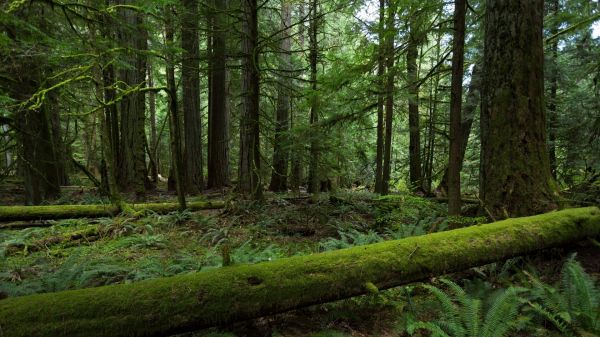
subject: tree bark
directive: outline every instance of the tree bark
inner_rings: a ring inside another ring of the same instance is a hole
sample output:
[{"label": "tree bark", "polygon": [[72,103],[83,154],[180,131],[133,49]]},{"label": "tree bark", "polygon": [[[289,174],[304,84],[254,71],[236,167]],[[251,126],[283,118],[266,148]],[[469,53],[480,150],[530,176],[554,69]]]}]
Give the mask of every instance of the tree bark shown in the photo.
[{"label": "tree bark", "polygon": [[[481,67],[479,58],[478,56],[471,73],[471,78],[466,99],[462,113],[461,124],[461,134],[460,163],[460,169],[462,170],[463,165],[469,138],[471,133],[473,121],[475,116],[475,111],[480,104],[481,72]],[[437,189],[442,195],[447,195],[448,187],[448,168],[446,168],[443,176]]]},{"label": "tree bark", "polygon": [[235,265],[214,270],[124,284],[11,298],[0,301],[0,324],[6,337],[85,336],[165,336],[267,315],[346,298],[427,279],[434,276],[455,272],[578,241],[600,235],[600,210],[594,207],[566,210],[532,217],[511,219],[491,224],[477,226],[306,256],[299,256],[251,265]]},{"label": "tree bark", "polygon": [[[150,91],[148,94],[148,101],[150,124],[150,141],[148,145],[150,156],[150,176],[154,184],[158,183],[159,166],[158,149],[157,135],[156,122],[156,92]],[[149,87],[154,87],[154,83],[153,68],[150,62],[148,66],[147,82]]]},{"label": "tree bark", "polygon": [[387,0],[388,14],[386,24],[386,35],[385,39],[386,47],[386,70],[385,101],[385,138],[383,162],[382,184],[381,189],[384,195],[389,193],[389,184],[391,173],[392,132],[394,100],[394,89],[395,71],[394,67],[395,51],[394,47],[395,33],[395,18],[396,6],[394,1]]},{"label": "tree bark", "polygon": [[482,146],[481,169],[481,198],[488,211],[496,217],[520,216],[540,213],[556,207],[555,198],[555,185],[551,174],[546,139],[546,119],[543,103],[544,88],[543,66],[544,62],[542,33],[543,23],[543,0],[533,0],[525,1],[513,0],[501,1],[487,0],[481,118]]},{"label": "tree bark", "polygon": [[240,149],[239,190],[242,194],[251,196],[255,200],[262,200],[262,185],[260,167],[259,96],[260,83],[258,41],[258,32],[257,17],[258,13],[257,0],[242,0],[242,13],[243,17],[242,30],[242,114],[240,124]]},{"label": "tree bark", "polygon": [[422,190],[422,175],[420,133],[419,98],[418,73],[417,60],[418,56],[419,34],[417,30],[416,18],[412,15],[409,19],[409,32],[407,48],[407,69],[408,89],[409,99],[408,97],[409,123],[409,172],[411,189]]},{"label": "tree bark", "polygon": [[384,142],[384,132],[385,128],[384,119],[384,91],[385,57],[385,45],[384,41],[385,31],[385,0],[379,0],[379,7],[378,48],[377,81],[378,94],[377,97],[377,128],[376,151],[375,192],[381,194],[383,191],[383,164]]},{"label": "tree bark", "polygon": [[[168,93],[169,97],[170,138],[171,160],[171,165],[175,182],[175,187],[177,194],[180,211],[187,208],[184,183],[186,176],[183,156],[183,152],[181,148],[181,127],[177,101],[177,90],[175,76],[175,58],[171,51],[167,51],[166,59],[167,67],[166,72]],[[172,48],[174,44],[174,30],[172,8],[168,7],[165,10],[165,35],[166,45]]]},{"label": "tree bark", "polygon": [[465,27],[466,7],[466,0],[455,0],[453,48],[452,67],[451,100],[450,125],[450,143],[448,173],[448,215],[453,216],[459,216],[461,213],[461,183],[460,176],[462,159],[461,154],[462,139],[461,120],[463,82],[464,60]]},{"label": "tree bark", "polygon": [[281,0],[281,11],[282,18],[281,27],[282,33],[280,45],[280,63],[279,67],[280,69],[277,98],[276,119],[273,156],[273,167],[271,177],[270,190],[280,192],[287,191],[287,185],[289,157],[289,148],[290,146],[287,135],[289,130],[290,114],[290,91],[291,81],[289,76],[291,69],[291,41],[289,29],[291,25],[291,4],[286,0]]},{"label": "tree bark", "polygon": [[[557,167],[556,146],[558,121],[557,102],[558,80],[558,66],[557,62],[558,56],[558,46],[559,38],[552,39],[551,49],[550,80],[550,93],[548,101],[548,131],[549,141],[548,146],[550,166],[552,175],[555,180],[557,179]],[[552,7],[551,9],[554,21],[550,31],[551,37],[558,33],[559,25],[558,16],[560,8],[559,0],[555,0],[551,2]]]},{"label": "tree bark", "polygon": [[222,0],[217,0],[212,2],[214,6],[214,11],[211,15],[212,26],[211,30],[212,40],[211,44],[212,50],[210,54],[210,97],[209,114],[210,118],[209,125],[208,154],[208,179],[207,186],[210,188],[219,188],[229,185],[229,112],[227,104],[228,95],[227,80],[227,60],[226,53],[227,19],[228,1]]},{"label": "tree bark", "polygon": [[[122,191],[135,192],[136,200],[143,200],[145,196],[147,173],[144,144],[146,139],[145,130],[145,93],[134,92],[124,97],[118,104],[120,115],[120,139],[117,182]],[[129,90],[145,87],[146,73],[146,57],[143,53],[147,48],[147,32],[143,26],[143,17],[141,13],[128,8],[120,8],[118,11],[120,20],[124,23],[118,28],[118,40],[122,47],[128,50],[123,57],[123,61],[129,65],[118,70],[118,78],[123,90]],[[133,5],[133,0],[119,0],[116,4],[125,5]]]},{"label": "tree bark", "polygon": [[318,51],[318,17],[317,13],[318,9],[318,0],[310,0],[309,4],[309,54],[310,80],[311,92],[309,96],[310,102],[310,150],[309,173],[309,181],[308,192],[316,196],[320,193],[319,151],[319,137],[320,133],[319,122],[319,99],[317,91],[318,86],[317,81]]},{"label": "tree bark", "polygon": [[185,188],[187,192],[195,194],[201,191],[204,187],[203,173],[202,126],[200,107],[199,47],[198,24],[199,19],[198,12],[198,0],[182,0],[184,10],[182,14],[182,21],[181,42],[183,51],[181,76],[183,91],[184,146],[185,158]]}]

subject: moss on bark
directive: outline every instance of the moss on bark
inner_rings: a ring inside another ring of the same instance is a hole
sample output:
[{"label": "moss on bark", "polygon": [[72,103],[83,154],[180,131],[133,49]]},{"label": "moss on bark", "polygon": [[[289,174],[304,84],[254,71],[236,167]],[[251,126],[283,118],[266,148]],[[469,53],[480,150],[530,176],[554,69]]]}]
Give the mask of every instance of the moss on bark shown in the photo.
[{"label": "moss on bark", "polygon": [[600,209],[593,207],[562,211],[525,218],[519,218],[428,235],[306,256],[300,256],[252,265],[237,265],[209,271],[119,285],[11,298],[0,301],[0,325],[5,337],[35,336],[160,336],[247,319],[354,296],[378,289],[385,289],[468,268],[600,235]]},{"label": "moss on bark", "polygon": [[[39,220],[91,217],[95,217],[114,216],[121,212],[123,208],[113,205],[52,205],[48,206],[0,206],[0,221]],[[127,204],[127,210],[137,212],[149,210],[159,213],[165,213],[175,211],[179,209],[179,204],[175,203],[142,203],[140,204]],[[187,208],[191,210],[212,209],[225,207],[223,201],[198,201],[188,203]]]}]

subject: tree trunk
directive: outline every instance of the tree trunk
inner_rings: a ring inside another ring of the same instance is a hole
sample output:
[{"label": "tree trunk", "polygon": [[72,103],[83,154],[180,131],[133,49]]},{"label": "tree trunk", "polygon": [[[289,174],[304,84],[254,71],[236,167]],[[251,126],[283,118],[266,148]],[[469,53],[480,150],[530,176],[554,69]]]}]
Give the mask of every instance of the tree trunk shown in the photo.
[{"label": "tree trunk", "polygon": [[[304,145],[299,142],[295,142],[292,147],[291,158],[290,187],[295,192],[299,192],[303,177],[302,159],[304,152]],[[298,42],[300,51],[304,49],[305,33],[304,19],[305,15],[305,1],[303,0],[298,3],[298,16],[302,23],[298,25]],[[301,113],[296,112],[297,109],[292,109],[290,116],[290,127],[292,128],[297,124],[300,119]],[[298,86],[302,87],[304,85],[300,80]]]},{"label": "tree trunk", "polygon": [[461,119],[464,61],[465,26],[466,8],[466,0],[455,0],[453,47],[452,68],[451,99],[450,126],[450,142],[448,172],[448,215],[453,216],[459,216],[461,213],[461,185],[460,174],[462,165],[461,150],[462,142]]},{"label": "tree trunk", "polygon": [[421,32],[417,32],[416,19],[413,15],[409,19],[409,34],[407,48],[407,69],[408,91],[409,96],[408,100],[409,120],[409,172],[411,189],[422,190],[422,174],[421,159],[419,103],[418,69],[417,64],[419,39],[418,36]]},{"label": "tree trunk", "polygon": [[255,200],[262,200],[262,187],[260,167],[259,98],[260,81],[259,64],[259,53],[257,49],[258,42],[257,9],[257,0],[242,0],[242,13],[243,17],[242,30],[242,114],[240,124],[240,150],[239,191],[245,195],[249,195]]},{"label": "tree trunk", "polygon": [[227,60],[226,55],[227,17],[228,1],[222,0],[212,1],[215,11],[211,14],[212,27],[210,31],[212,35],[211,45],[212,49],[210,59],[210,97],[209,114],[210,118],[209,125],[209,130],[208,149],[209,153],[208,168],[208,188],[219,188],[229,185],[229,112],[227,104],[228,95],[227,84]]},{"label": "tree trunk", "polygon": [[[158,184],[159,165],[157,136],[156,121],[156,92],[151,90],[148,94],[148,100],[150,124],[150,141],[148,145],[149,150],[150,164],[150,176],[154,184]],[[149,87],[154,87],[154,79],[152,65],[148,62],[148,67],[147,82]]]},{"label": "tree trunk", "polygon": [[[175,59],[171,51],[167,51],[166,59],[167,67],[166,72],[168,93],[169,97],[170,138],[171,160],[171,165],[175,182],[175,187],[177,194],[180,211],[187,208],[185,194],[184,182],[186,177],[183,156],[183,152],[181,148],[181,127],[179,113],[177,103],[177,90],[175,76]],[[168,7],[165,10],[165,35],[166,45],[172,48],[174,44],[174,33],[172,8]],[[169,178],[171,181],[171,174]]]},{"label": "tree trunk", "polygon": [[[62,205],[40,206],[0,206],[0,222],[13,221],[28,221],[79,218],[87,217],[92,218],[111,216],[115,216],[121,213],[125,209],[136,211],[148,210],[158,213],[168,213],[180,209],[180,203],[174,203],[166,202],[164,203],[146,203],[114,205]],[[225,207],[223,201],[197,201],[187,204],[187,209],[194,211],[208,209],[217,209]],[[52,226],[54,223],[48,223],[47,226]],[[0,228],[5,228],[9,226]]]},{"label": "tree trunk", "polygon": [[317,91],[318,41],[318,0],[310,0],[309,11],[309,52],[310,80],[311,92],[309,96],[310,102],[310,150],[309,173],[309,184],[308,192],[316,196],[320,193],[319,154],[319,110],[319,99]]},{"label": "tree trunk", "polygon": [[600,235],[600,210],[594,207],[567,210],[532,217],[511,219],[495,223],[317,254],[299,256],[251,265],[236,265],[213,270],[124,284],[10,298],[0,301],[0,324],[6,337],[85,336],[166,336],[258,317],[373,292],[483,265],[546,249],[560,246]]},{"label": "tree trunk", "polygon": [[375,187],[374,192],[381,194],[383,191],[383,164],[384,142],[384,132],[385,128],[384,119],[384,90],[385,58],[385,45],[384,41],[385,31],[385,0],[379,0],[379,4],[378,51],[377,86],[378,91],[377,102],[377,133],[375,182]]},{"label": "tree trunk", "polygon": [[[469,138],[471,133],[473,121],[475,116],[475,111],[480,102],[481,74],[481,67],[479,57],[476,57],[477,60],[473,67],[471,74],[471,78],[465,104],[462,112],[461,125],[461,144],[459,161],[461,171],[463,166]],[[444,175],[437,189],[442,195],[446,195],[448,190],[448,168],[446,168]]]},{"label": "tree trunk", "polygon": [[[145,156],[145,93],[135,92],[126,96],[119,102],[118,107],[120,114],[120,140],[117,182],[122,191],[135,192],[136,200],[143,200],[145,196],[145,184],[147,177],[147,172]],[[143,27],[143,14],[128,8],[118,8],[119,17],[123,24],[118,30],[118,40],[122,47],[128,50],[123,57],[123,61],[129,65],[118,70],[118,78],[123,90],[130,90],[136,87],[141,88],[145,87],[146,73],[146,57],[143,53],[147,48],[147,32]],[[121,0],[116,4],[125,5],[133,5],[132,0]]]},{"label": "tree trunk", "polygon": [[277,98],[276,120],[275,131],[272,174],[271,177],[270,190],[278,192],[287,191],[288,164],[289,162],[289,143],[287,135],[289,130],[290,102],[290,95],[291,47],[291,41],[289,29],[291,25],[291,4],[286,0],[282,0],[281,3],[282,8],[281,12],[282,18],[281,27],[282,33],[280,45],[280,69]]},{"label": "tree trunk", "polygon": [[388,0],[388,16],[386,24],[386,36],[385,40],[386,46],[386,68],[385,107],[385,138],[383,162],[382,190],[382,194],[388,194],[389,190],[389,184],[391,173],[392,132],[394,97],[394,83],[395,77],[394,64],[395,54],[394,50],[395,26],[395,17],[396,7],[395,2]]},{"label": "tree trunk", "polygon": [[543,19],[543,0],[520,1],[516,0],[499,1],[487,0],[487,6],[481,116],[482,148],[481,171],[481,198],[488,211],[495,217],[521,216],[539,213],[555,208],[555,185],[551,174],[546,141],[546,120],[543,103],[543,66],[544,62],[542,33]]},{"label": "tree trunk", "polygon": [[[555,180],[557,179],[557,167],[556,146],[558,121],[557,118],[557,102],[558,80],[558,66],[557,62],[558,56],[558,45],[559,39],[555,38],[551,44],[551,64],[549,65],[550,69],[550,94],[548,100],[548,115],[549,119],[547,128],[548,130],[549,141],[548,145],[550,166],[552,175]],[[558,16],[560,8],[559,0],[554,0],[552,3],[552,13],[554,21],[550,31],[551,37],[558,33],[559,25]]]},{"label": "tree trunk", "polygon": [[204,187],[203,174],[202,139],[202,125],[200,107],[199,51],[198,20],[198,0],[182,0],[184,10],[182,14],[182,24],[181,41],[183,52],[181,73],[183,90],[184,147],[185,155],[185,188],[187,192],[195,194],[201,191]]}]

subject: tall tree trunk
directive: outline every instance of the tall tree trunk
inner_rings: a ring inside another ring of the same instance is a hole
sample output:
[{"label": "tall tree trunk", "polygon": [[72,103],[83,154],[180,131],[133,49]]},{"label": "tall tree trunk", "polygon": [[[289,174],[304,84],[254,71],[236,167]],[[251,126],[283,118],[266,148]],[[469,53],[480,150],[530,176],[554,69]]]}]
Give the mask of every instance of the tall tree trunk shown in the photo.
[{"label": "tall tree trunk", "polygon": [[[304,151],[304,146],[298,142],[294,142],[294,146],[292,148],[291,159],[290,186],[293,191],[298,192],[303,179],[303,174],[302,159]],[[305,33],[304,16],[305,18],[305,0],[300,0],[298,6],[298,16],[300,21],[302,21],[298,26],[298,42],[300,51],[304,49]],[[290,116],[290,127],[294,127],[302,115],[296,111],[297,109],[292,109]],[[297,85],[302,86],[302,81]]]},{"label": "tall tree trunk", "polygon": [[[471,78],[464,107],[462,111],[461,126],[461,145],[459,157],[460,163],[460,169],[462,170],[463,165],[469,138],[471,133],[473,121],[475,116],[475,112],[480,103],[481,73],[480,56],[476,56],[476,61],[471,72]],[[443,195],[446,195],[448,190],[448,168],[446,168],[443,176],[437,189],[437,191]]]},{"label": "tall tree trunk", "polygon": [[275,191],[287,191],[288,166],[289,160],[289,143],[287,135],[289,130],[290,102],[290,89],[291,81],[289,77],[291,68],[291,41],[289,29],[291,25],[291,4],[286,0],[281,0],[281,14],[282,18],[281,27],[282,33],[280,45],[279,67],[280,69],[277,98],[276,120],[275,131],[273,159],[273,166],[270,186],[270,190]]},{"label": "tall tree trunk", "polygon": [[37,205],[44,201],[56,198],[60,192],[60,185],[59,172],[54,144],[52,137],[50,121],[47,111],[47,106],[44,104],[36,110],[24,109],[17,112],[17,123],[19,131],[19,139],[22,146],[21,163],[23,168],[26,200],[26,204],[31,205]]},{"label": "tall tree trunk", "polygon": [[[144,93],[135,92],[125,97],[119,102],[120,118],[120,147],[118,184],[125,191],[134,191],[137,200],[143,200],[145,196],[145,185],[147,178],[147,172],[145,156],[145,97]],[[143,17],[141,13],[128,8],[119,8],[119,16],[124,24],[118,31],[119,42],[127,51],[122,60],[129,66],[118,70],[119,82],[125,86],[121,89],[143,88],[146,78],[146,57],[143,53],[147,48],[147,32],[143,26]],[[119,5],[133,5],[132,0],[118,1]]]},{"label": "tall tree trunk", "polygon": [[[158,147],[157,140],[156,117],[156,92],[151,90],[148,94],[148,101],[150,124],[150,141],[148,146],[149,150],[150,164],[150,176],[154,184],[158,183],[159,166],[159,162],[157,149]],[[149,61],[147,72],[147,82],[149,87],[154,87],[154,79],[152,66]]]},{"label": "tall tree trunk", "polygon": [[379,4],[378,51],[377,86],[378,93],[377,102],[377,133],[375,183],[375,193],[383,193],[383,165],[384,143],[384,132],[385,128],[384,119],[384,93],[385,89],[383,83],[384,83],[385,65],[385,45],[384,41],[385,31],[385,0],[379,0]]},{"label": "tall tree trunk", "polygon": [[409,99],[408,97],[409,123],[409,174],[411,187],[417,190],[422,190],[422,185],[421,148],[420,141],[419,91],[418,82],[418,69],[417,64],[419,40],[418,36],[421,32],[417,32],[416,18],[412,14],[409,20],[409,32],[407,48],[407,69],[408,89]]},{"label": "tall tree trunk", "polygon": [[394,51],[395,23],[395,10],[396,6],[394,1],[387,0],[388,14],[386,24],[385,38],[386,62],[386,70],[385,107],[385,138],[383,162],[382,190],[382,194],[387,194],[389,191],[389,184],[391,172],[392,133],[393,112],[394,102],[394,84],[395,76],[394,63],[395,55]]},{"label": "tall tree trunk", "polygon": [[481,198],[489,213],[496,217],[511,217],[540,213],[556,207],[554,182],[551,174],[546,139],[546,120],[543,103],[544,88],[543,73],[543,40],[542,36],[544,5],[543,0],[531,0],[527,1],[513,0],[501,1],[487,0],[481,118],[482,144],[481,173]]},{"label": "tall tree trunk", "polygon": [[[556,152],[557,128],[558,124],[557,117],[557,102],[558,80],[558,66],[557,62],[558,54],[558,45],[559,39],[555,38],[551,44],[551,55],[550,74],[550,94],[548,100],[548,115],[549,119],[547,128],[548,128],[549,143],[548,143],[550,166],[552,175],[555,180],[557,179],[557,161]],[[560,8],[559,0],[553,0],[551,4],[554,22],[550,30],[552,36],[558,33],[559,26],[558,15]]]},{"label": "tall tree trunk", "polygon": [[[169,95],[170,140],[171,158],[171,165],[175,181],[175,186],[177,193],[179,206],[181,210],[187,209],[185,194],[184,182],[186,177],[183,156],[183,152],[181,148],[181,133],[180,118],[177,103],[177,89],[175,75],[175,58],[171,50],[167,50],[166,59],[167,67],[166,71],[168,95]],[[166,45],[172,49],[174,45],[174,30],[172,8],[168,7],[165,10],[165,39]]]},{"label": "tall tree trunk", "polygon": [[214,11],[211,16],[212,26],[210,32],[212,36],[211,43],[212,50],[210,54],[210,97],[209,114],[210,118],[209,125],[208,149],[209,153],[208,168],[208,188],[215,188],[223,187],[229,184],[229,112],[227,104],[228,97],[227,82],[227,61],[226,54],[227,18],[228,1],[224,0],[212,1]]},{"label": "tall tree trunk", "polygon": [[259,95],[260,83],[258,42],[257,8],[257,0],[242,0],[242,13],[243,17],[242,30],[242,108],[242,113],[240,125],[240,150],[239,189],[242,194],[249,195],[255,200],[262,200],[262,187],[260,167],[259,118]]},{"label": "tall tree trunk", "polygon": [[452,67],[451,100],[450,123],[450,143],[448,173],[448,214],[451,216],[459,216],[461,212],[461,185],[460,176],[462,159],[460,154],[462,142],[461,133],[462,86],[463,80],[464,60],[465,27],[466,5],[466,0],[455,0],[453,48]]},{"label": "tall tree trunk", "polygon": [[184,11],[182,14],[182,27],[181,40],[183,52],[181,78],[182,76],[183,96],[184,138],[185,146],[185,164],[186,190],[190,193],[197,193],[203,189],[204,185],[203,176],[202,125],[200,107],[199,51],[198,20],[198,0],[182,0]]},{"label": "tall tree trunk", "polygon": [[309,174],[309,186],[308,191],[316,196],[320,191],[319,156],[319,134],[319,99],[317,91],[318,42],[318,17],[317,13],[318,9],[318,0],[310,0],[309,11],[309,17],[310,21],[309,28],[309,53],[310,75],[310,84],[311,88],[310,101],[310,151]]}]

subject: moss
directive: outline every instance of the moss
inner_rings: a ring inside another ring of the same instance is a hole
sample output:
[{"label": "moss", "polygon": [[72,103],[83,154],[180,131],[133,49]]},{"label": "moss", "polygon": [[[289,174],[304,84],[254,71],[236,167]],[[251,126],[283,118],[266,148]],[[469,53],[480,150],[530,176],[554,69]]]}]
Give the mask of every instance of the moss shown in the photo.
[{"label": "moss", "polygon": [[5,299],[0,302],[0,325],[5,336],[145,336],[166,335],[286,311],[292,309],[354,296],[368,292],[366,285],[369,281],[375,288],[384,289],[425,279],[430,277],[509,258],[545,248],[553,247],[600,235],[600,209],[593,207],[560,211],[532,217],[511,219],[494,223],[427,235],[305,256],[300,256],[252,265],[236,265],[209,271],[125,284]]},{"label": "moss", "polygon": [[[49,206],[0,206],[0,221],[37,220],[90,217],[94,217],[113,216],[119,213],[121,208],[113,205],[53,205]],[[178,203],[146,203],[142,204],[128,204],[127,210],[137,212],[144,210],[150,210],[159,213],[166,213],[178,210]],[[221,208],[225,205],[220,201],[196,201],[188,204],[190,210],[212,209]]]}]

